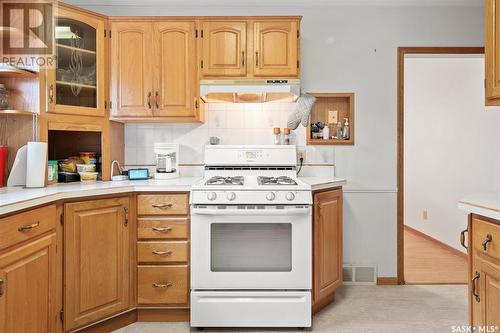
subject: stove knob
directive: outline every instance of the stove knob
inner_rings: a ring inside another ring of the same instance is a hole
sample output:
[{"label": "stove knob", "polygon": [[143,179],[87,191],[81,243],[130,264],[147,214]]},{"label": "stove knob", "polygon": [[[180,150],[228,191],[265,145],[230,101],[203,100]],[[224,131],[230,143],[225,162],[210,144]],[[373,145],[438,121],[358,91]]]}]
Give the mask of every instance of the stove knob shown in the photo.
[{"label": "stove knob", "polygon": [[207,195],[207,199],[211,201],[215,200],[217,197],[216,193],[214,192],[209,192]]},{"label": "stove knob", "polygon": [[236,196],[237,195],[233,192],[228,192],[226,196],[229,201],[231,201],[235,200]]},{"label": "stove knob", "polygon": [[271,192],[270,192],[266,195],[266,199],[269,201],[273,201],[276,197],[275,193]]},{"label": "stove knob", "polygon": [[290,192],[286,194],[286,199],[289,201],[291,201],[295,199],[295,197],[294,193]]}]

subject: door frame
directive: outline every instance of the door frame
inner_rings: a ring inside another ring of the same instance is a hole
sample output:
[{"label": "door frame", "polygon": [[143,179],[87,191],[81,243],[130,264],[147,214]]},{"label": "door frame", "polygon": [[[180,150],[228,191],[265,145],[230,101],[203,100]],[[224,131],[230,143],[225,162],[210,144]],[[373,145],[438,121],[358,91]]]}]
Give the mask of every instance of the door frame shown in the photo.
[{"label": "door frame", "polygon": [[404,193],[404,64],[405,56],[409,54],[427,54],[431,55],[450,54],[484,54],[484,47],[398,47],[397,52],[397,284],[404,284]]}]

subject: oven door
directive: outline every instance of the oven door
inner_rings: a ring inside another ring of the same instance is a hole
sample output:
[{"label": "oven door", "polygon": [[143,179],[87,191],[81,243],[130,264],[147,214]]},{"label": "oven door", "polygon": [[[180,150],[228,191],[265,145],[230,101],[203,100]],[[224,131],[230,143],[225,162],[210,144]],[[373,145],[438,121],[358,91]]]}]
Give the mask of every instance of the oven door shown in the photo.
[{"label": "oven door", "polygon": [[311,289],[312,253],[311,239],[312,235],[311,206],[195,206],[191,210],[191,286],[192,290],[221,289],[246,290],[282,290],[286,289],[303,290]]}]

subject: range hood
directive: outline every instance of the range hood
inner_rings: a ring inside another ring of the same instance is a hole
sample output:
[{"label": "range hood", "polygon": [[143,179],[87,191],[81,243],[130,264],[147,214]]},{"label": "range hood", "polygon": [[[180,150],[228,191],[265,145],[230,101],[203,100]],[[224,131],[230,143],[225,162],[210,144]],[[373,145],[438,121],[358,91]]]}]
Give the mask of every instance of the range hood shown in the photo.
[{"label": "range hood", "polygon": [[300,94],[300,80],[296,79],[248,79],[244,80],[200,80],[200,96],[206,102],[243,103],[285,102],[296,102]]}]

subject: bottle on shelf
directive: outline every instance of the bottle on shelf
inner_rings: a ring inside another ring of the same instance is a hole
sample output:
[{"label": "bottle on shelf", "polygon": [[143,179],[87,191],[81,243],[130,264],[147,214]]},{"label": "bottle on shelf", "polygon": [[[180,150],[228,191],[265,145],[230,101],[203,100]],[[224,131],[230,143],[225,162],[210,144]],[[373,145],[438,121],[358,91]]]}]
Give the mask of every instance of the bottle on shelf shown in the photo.
[{"label": "bottle on shelf", "polygon": [[348,118],[344,118],[344,124],[342,132],[342,137],[343,139],[348,140],[350,135],[349,130],[349,123]]},{"label": "bottle on shelf", "polygon": [[280,128],[275,128],[273,129],[274,137],[274,144],[276,145],[280,145],[281,143],[281,132]]},{"label": "bottle on shelf", "polygon": [[288,128],[284,128],[284,137],[283,144],[286,145],[290,145],[290,129]]},{"label": "bottle on shelf", "polygon": [[325,124],[325,127],[323,129],[323,139],[326,140],[330,139],[330,129],[328,125],[329,124]]}]

